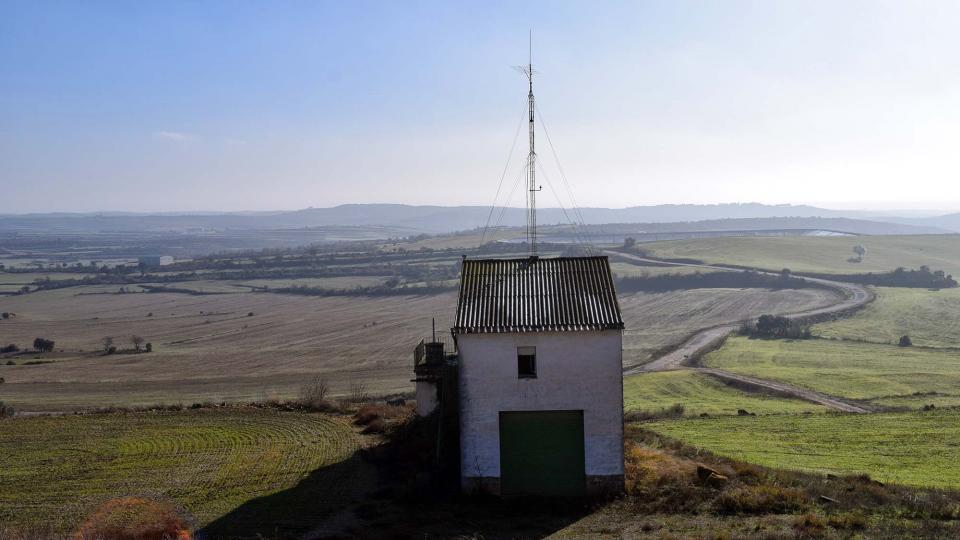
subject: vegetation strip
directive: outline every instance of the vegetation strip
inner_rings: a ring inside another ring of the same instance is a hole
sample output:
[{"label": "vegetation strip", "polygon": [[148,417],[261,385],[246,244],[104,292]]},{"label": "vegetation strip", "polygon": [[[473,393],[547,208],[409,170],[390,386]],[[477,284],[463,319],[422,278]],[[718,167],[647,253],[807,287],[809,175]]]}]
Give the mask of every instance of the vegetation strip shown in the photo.
[{"label": "vegetation strip", "polygon": [[657,432],[725,456],[770,467],[838,474],[866,473],[879,480],[910,485],[960,489],[960,468],[955,467],[960,458],[960,409],[921,412],[879,413],[867,415],[789,415],[695,419],[656,422],[644,425]]}]

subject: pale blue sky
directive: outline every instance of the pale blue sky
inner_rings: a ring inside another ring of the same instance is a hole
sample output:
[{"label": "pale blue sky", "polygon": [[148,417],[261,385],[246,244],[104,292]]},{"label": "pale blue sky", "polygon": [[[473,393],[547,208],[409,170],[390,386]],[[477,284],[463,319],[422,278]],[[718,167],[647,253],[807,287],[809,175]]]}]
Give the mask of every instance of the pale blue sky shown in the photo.
[{"label": "pale blue sky", "polygon": [[[139,211],[291,209],[354,202],[490,205],[524,106],[525,82],[510,66],[526,60],[528,28],[533,27],[538,101],[579,203],[586,206],[727,202],[813,202],[833,206],[907,207],[929,205],[960,210],[960,11],[957,2],[518,2],[73,2],[0,0],[0,185],[4,212],[127,210]],[[543,136],[540,153],[550,179],[560,181]],[[547,185],[540,204],[557,205]],[[511,202],[522,206],[520,189]]]}]

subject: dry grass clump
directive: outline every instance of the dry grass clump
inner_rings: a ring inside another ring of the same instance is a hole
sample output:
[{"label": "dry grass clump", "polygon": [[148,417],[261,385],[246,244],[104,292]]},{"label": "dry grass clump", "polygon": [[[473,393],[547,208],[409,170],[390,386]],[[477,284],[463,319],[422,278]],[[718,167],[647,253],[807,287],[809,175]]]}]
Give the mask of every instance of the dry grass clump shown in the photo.
[{"label": "dry grass clump", "polygon": [[407,419],[412,415],[412,407],[408,405],[393,405],[385,403],[368,403],[361,406],[354,416],[354,424],[360,426],[364,426],[363,433],[383,433],[387,431],[391,425]]},{"label": "dry grass clump", "polygon": [[662,451],[632,443],[628,443],[625,452],[625,485],[628,493],[636,493],[645,489],[667,485],[679,485],[692,484],[696,478],[696,466],[693,462],[679,459],[672,455]]},{"label": "dry grass clump", "polygon": [[685,406],[679,402],[668,407],[655,410],[632,410],[625,413],[623,418],[627,422],[639,422],[660,419],[682,418],[685,412]]},{"label": "dry grass clump", "polygon": [[80,526],[74,535],[75,540],[109,539],[114,540],[188,540],[192,538],[189,527],[179,514],[172,504],[140,497],[124,497],[110,500],[93,511]]},{"label": "dry grass clump", "polygon": [[713,502],[713,507],[718,514],[771,514],[790,513],[804,510],[810,507],[809,499],[802,489],[772,485],[742,485],[725,491]]}]

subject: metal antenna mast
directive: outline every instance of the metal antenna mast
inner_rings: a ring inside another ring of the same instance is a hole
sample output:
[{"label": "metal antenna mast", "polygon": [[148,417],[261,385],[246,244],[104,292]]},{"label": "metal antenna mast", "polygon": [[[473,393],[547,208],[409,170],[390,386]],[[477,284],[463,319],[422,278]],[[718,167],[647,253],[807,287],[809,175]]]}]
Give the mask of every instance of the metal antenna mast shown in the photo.
[{"label": "metal antenna mast", "polygon": [[536,206],[536,193],[543,188],[537,186],[535,177],[536,167],[535,136],[535,104],[532,84],[534,72],[532,65],[532,30],[530,30],[529,57],[527,66],[520,66],[516,68],[528,78],[529,88],[528,97],[529,119],[529,151],[527,163],[527,228],[526,233],[528,245],[532,256],[537,256]]}]

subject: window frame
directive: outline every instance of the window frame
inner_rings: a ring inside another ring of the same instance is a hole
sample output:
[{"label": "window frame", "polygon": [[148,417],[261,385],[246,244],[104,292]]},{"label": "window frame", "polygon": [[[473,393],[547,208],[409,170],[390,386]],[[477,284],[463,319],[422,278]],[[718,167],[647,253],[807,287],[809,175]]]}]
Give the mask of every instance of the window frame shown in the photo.
[{"label": "window frame", "polygon": [[[536,346],[519,346],[517,349],[517,379],[534,379],[538,378]],[[521,368],[528,367],[533,369],[525,371]],[[528,366],[524,366],[521,362],[529,362]]]}]

